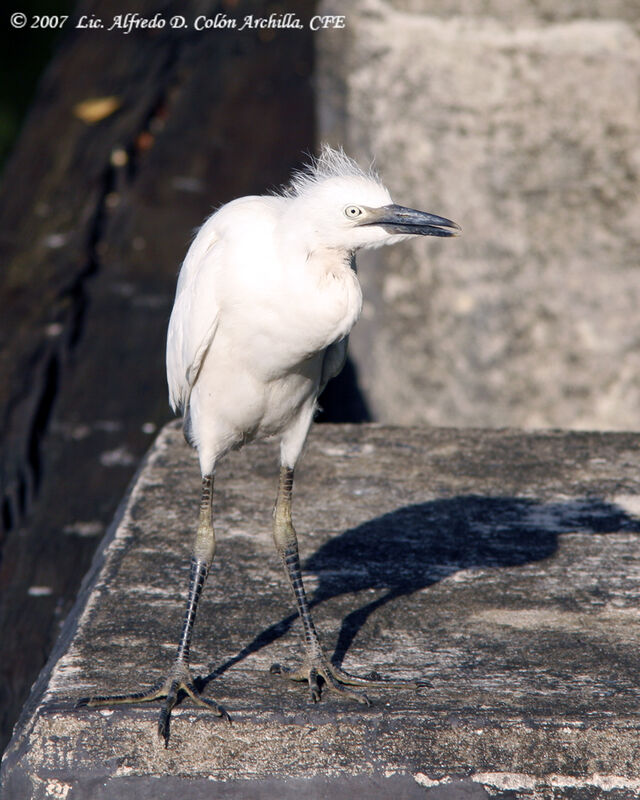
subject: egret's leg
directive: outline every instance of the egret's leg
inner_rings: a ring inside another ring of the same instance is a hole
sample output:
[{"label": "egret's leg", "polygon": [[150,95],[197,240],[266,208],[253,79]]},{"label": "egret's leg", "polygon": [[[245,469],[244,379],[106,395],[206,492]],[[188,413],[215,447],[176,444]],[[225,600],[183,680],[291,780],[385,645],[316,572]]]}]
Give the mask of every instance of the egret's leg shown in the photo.
[{"label": "egret's leg", "polygon": [[187,604],[179,644],[173,665],[167,676],[149,690],[124,695],[102,696],[81,699],[76,705],[81,706],[98,706],[102,705],[140,703],[152,701],[156,699],[165,698],[158,722],[158,733],[167,743],[169,732],[169,722],[172,709],[176,704],[181,692],[187,695],[199,706],[213,710],[216,714],[228,720],[229,716],[224,708],[214,701],[200,695],[191,675],[189,666],[190,644],[199,600],[215,551],[215,539],[212,515],[212,501],[213,479],[211,474],[203,477],[200,507],[199,522],[192,555]]},{"label": "egret's leg", "polygon": [[363,691],[353,690],[352,686],[373,687],[407,686],[416,688],[420,684],[412,682],[383,680],[373,673],[371,679],[351,675],[331,664],[323,652],[312,618],[302,579],[296,533],[292,523],[291,512],[291,498],[294,472],[292,468],[281,466],[278,490],[274,513],[274,540],[294,594],[302,623],[306,656],[305,664],[299,670],[289,670],[277,664],[272,666],[271,673],[283,674],[293,680],[308,681],[312,701],[317,702],[320,698],[321,689],[319,679],[321,677],[328,689],[352,697],[365,704],[370,704],[369,699]]}]

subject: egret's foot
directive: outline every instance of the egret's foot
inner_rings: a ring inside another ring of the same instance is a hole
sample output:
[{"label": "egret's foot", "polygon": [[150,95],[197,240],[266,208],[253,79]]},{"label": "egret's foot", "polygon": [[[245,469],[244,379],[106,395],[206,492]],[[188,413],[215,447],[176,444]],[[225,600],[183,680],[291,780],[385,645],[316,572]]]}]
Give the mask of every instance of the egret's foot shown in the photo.
[{"label": "egret's foot", "polygon": [[282,675],[292,681],[306,681],[309,686],[311,700],[316,703],[321,699],[322,685],[326,686],[328,690],[349,697],[369,706],[371,702],[365,692],[350,687],[376,688],[415,688],[428,687],[432,685],[427,681],[415,681],[393,680],[384,679],[376,671],[372,672],[366,677],[355,676],[331,664],[324,659],[320,659],[312,664],[306,664],[297,669],[292,669],[284,667],[279,664],[273,664],[270,669],[271,674]]},{"label": "egret's foot", "polygon": [[188,696],[198,706],[212,711],[227,722],[231,721],[229,715],[223,706],[211,699],[203,697],[196,685],[198,679],[193,679],[186,665],[177,663],[166,679],[156,684],[147,691],[143,691],[121,695],[88,697],[77,700],[76,707],[92,707],[107,706],[115,704],[134,704],[150,702],[159,699],[165,699],[158,719],[158,734],[164,741],[167,747],[169,738],[169,728],[171,712],[175,706],[184,696]]},{"label": "egret's foot", "polygon": [[315,703],[319,701],[321,697],[323,685],[332,691],[355,700],[366,705],[372,704],[365,692],[356,690],[350,687],[355,685],[362,686],[361,680],[342,672],[323,660],[314,663],[313,665],[307,664],[295,669],[284,667],[279,664],[273,664],[270,669],[271,674],[281,675],[293,681],[307,682],[309,687],[310,699]]}]

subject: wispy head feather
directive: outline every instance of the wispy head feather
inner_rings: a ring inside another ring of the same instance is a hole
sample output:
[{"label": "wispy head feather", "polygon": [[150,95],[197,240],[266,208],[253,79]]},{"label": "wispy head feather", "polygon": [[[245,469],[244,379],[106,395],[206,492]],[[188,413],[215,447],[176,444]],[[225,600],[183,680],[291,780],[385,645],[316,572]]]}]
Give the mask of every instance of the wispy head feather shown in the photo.
[{"label": "wispy head feather", "polygon": [[293,175],[288,185],[283,188],[282,194],[287,197],[301,197],[327,179],[347,177],[356,177],[375,182],[382,185],[379,177],[372,167],[367,171],[363,170],[357,162],[346,155],[342,148],[336,149],[325,143],[321,147],[320,153],[317,158],[312,158],[306,167]]}]

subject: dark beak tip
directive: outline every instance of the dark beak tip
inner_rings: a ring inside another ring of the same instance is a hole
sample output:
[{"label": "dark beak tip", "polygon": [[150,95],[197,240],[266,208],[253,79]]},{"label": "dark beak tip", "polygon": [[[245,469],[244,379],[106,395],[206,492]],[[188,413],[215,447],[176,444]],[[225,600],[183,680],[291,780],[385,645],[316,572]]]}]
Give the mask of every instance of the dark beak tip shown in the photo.
[{"label": "dark beak tip", "polygon": [[438,228],[443,234],[450,236],[459,236],[462,232],[462,228],[459,224],[454,221],[445,218],[441,218],[440,222],[435,224],[434,227]]}]

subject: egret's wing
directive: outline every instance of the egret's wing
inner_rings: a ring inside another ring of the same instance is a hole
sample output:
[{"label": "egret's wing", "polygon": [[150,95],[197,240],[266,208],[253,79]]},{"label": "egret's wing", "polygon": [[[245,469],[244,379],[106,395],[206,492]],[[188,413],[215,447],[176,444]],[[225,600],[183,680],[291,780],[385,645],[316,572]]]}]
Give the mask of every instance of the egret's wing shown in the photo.
[{"label": "egret's wing", "polygon": [[197,378],[205,356],[215,335],[219,320],[219,308],[216,298],[215,286],[217,254],[220,244],[215,228],[215,221],[212,216],[200,230],[188,252],[180,272],[174,304],[169,324],[166,355],[167,376],[170,403],[175,412],[183,413],[187,406],[191,390]]}]

